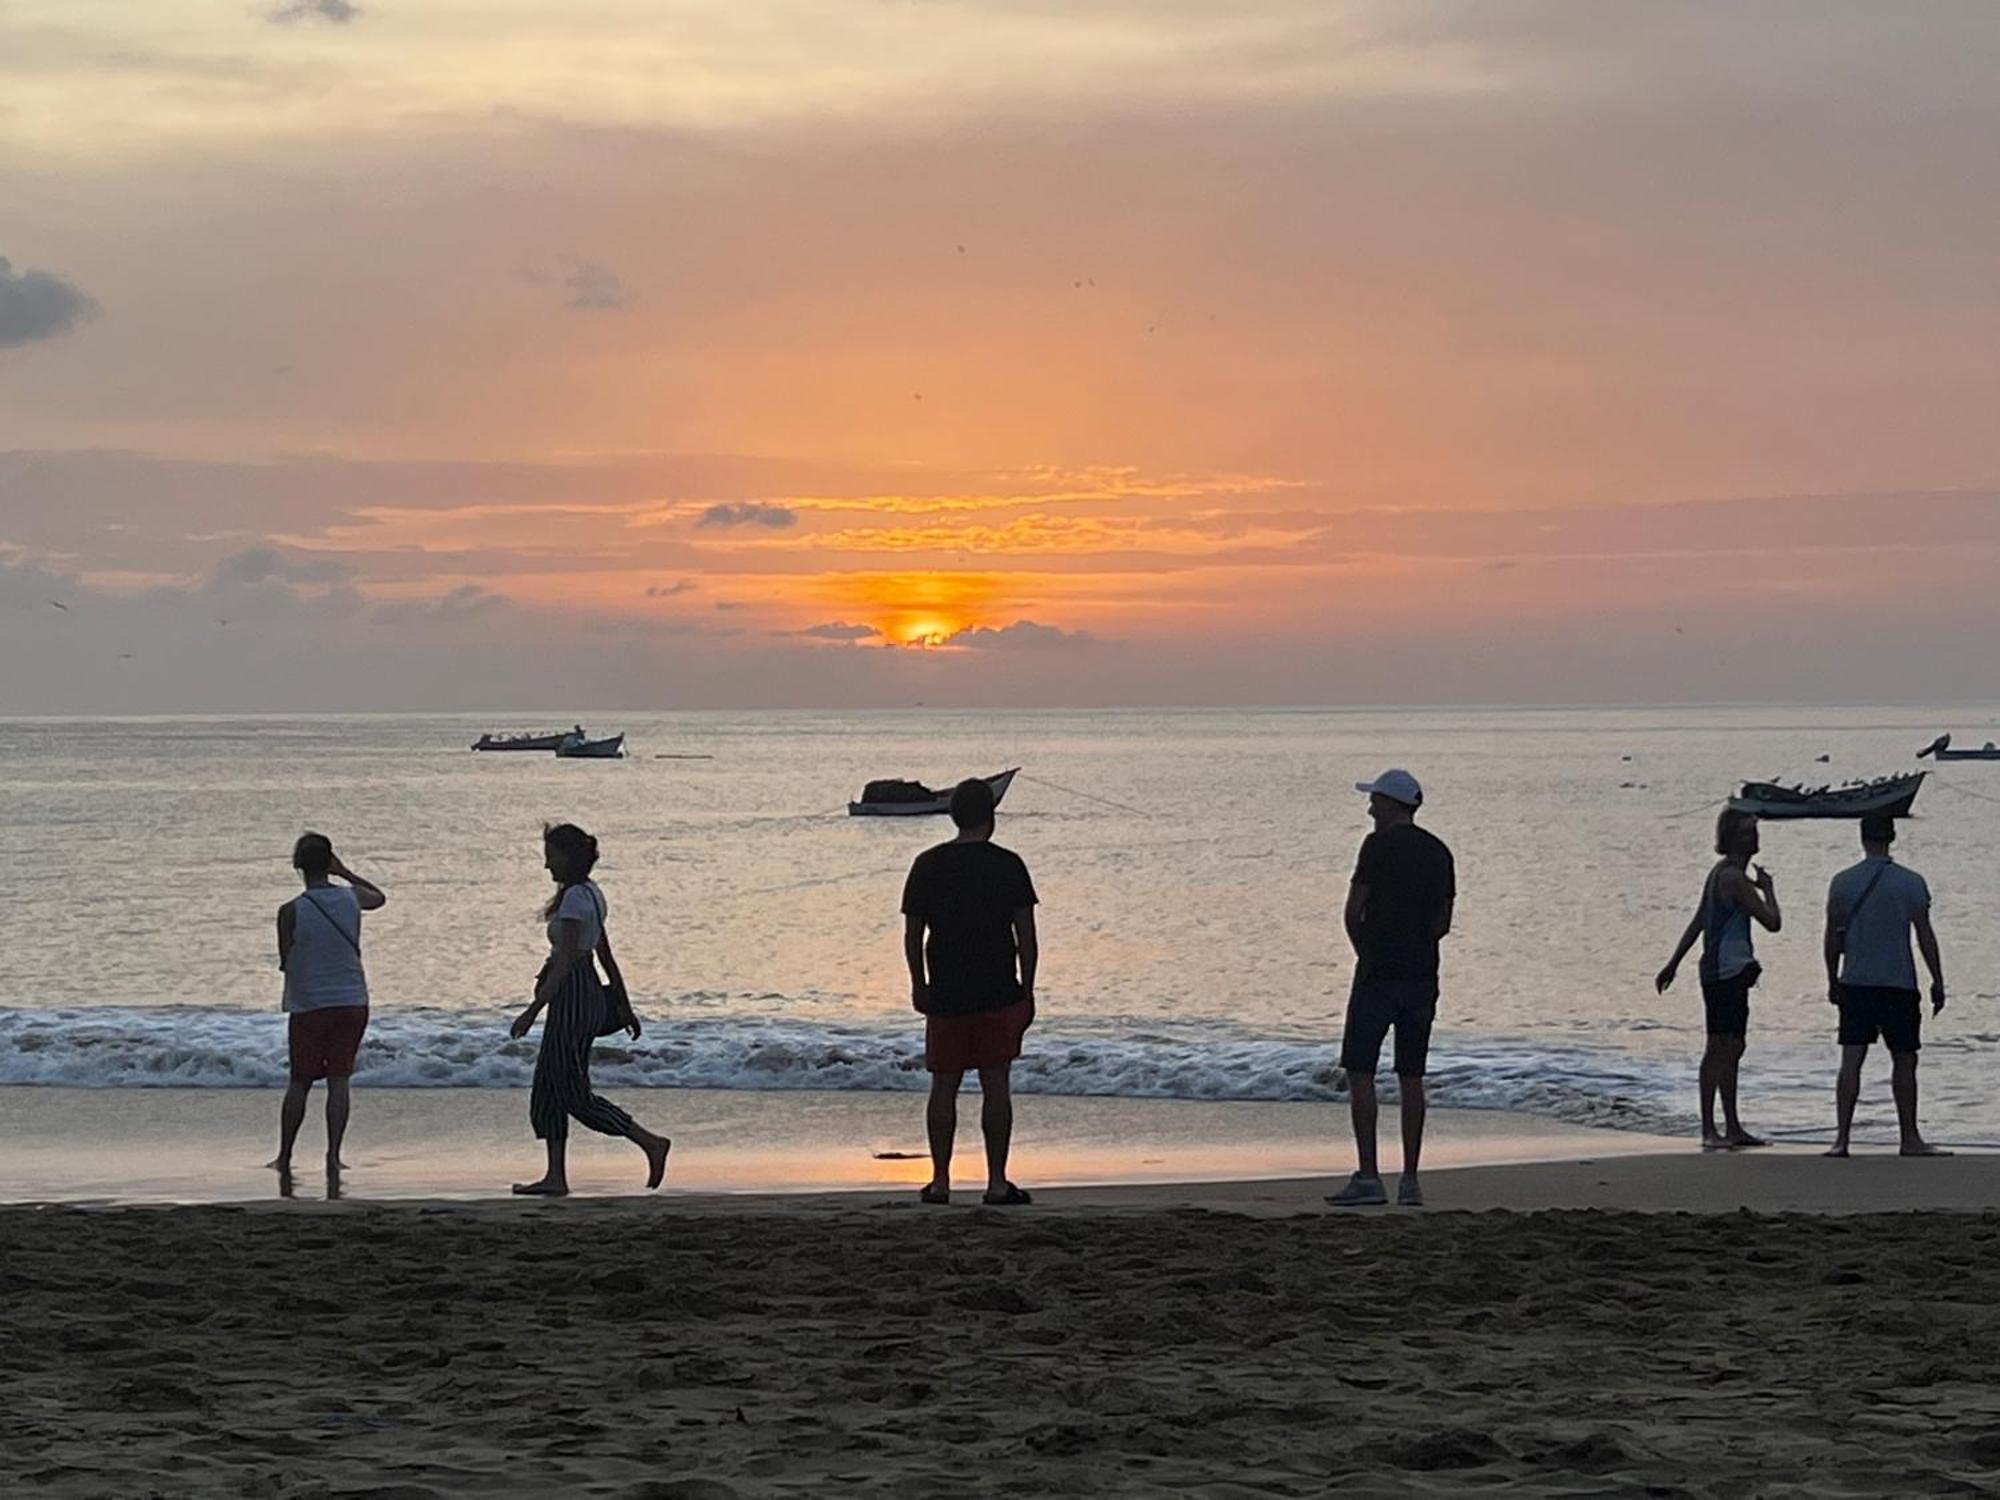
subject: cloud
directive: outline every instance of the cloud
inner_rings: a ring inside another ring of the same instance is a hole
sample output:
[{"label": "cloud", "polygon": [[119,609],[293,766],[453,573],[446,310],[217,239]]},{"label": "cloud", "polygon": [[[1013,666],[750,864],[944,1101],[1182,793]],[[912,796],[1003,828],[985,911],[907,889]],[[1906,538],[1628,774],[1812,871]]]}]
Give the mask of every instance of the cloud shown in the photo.
[{"label": "cloud", "polygon": [[590,311],[618,309],[626,304],[628,295],[622,280],[616,272],[600,264],[586,261],[578,263],[565,273],[562,281],[566,305],[573,309]]},{"label": "cloud", "polygon": [[659,584],[647,586],[644,597],[655,599],[669,598],[693,592],[698,586],[694,580],[684,578],[669,584]]},{"label": "cloud", "polygon": [[435,599],[402,601],[380,606],[373,611],[373,617],[381,623],[457,623],[485,615],[507,606],[509,601],[503,596],[473,584],[464,584]]},{"label": "cloud", "polygon": [[1100,638],[1086,631],[1072,631],[1023,619],[1004,627],[969,627],[950,636],[941,644],[978,649],[1011,650],[1040,650],[1087,647],[1100,644]]},{"label": "cloud", "polygon": [[322,21],[336,25],[348,25],[362,13],[361,7],[348,0],[287,0],[268,12],[267,19],[275,24],[291,24],[303,21]]},{"label": "cloud", "polygon": [[75,285],[47,271],[31,269],[16,272],[5,257],[0,257],[0,348],[55,338],[68,332],[97,312],[97,304]]},{"label": "cloud", "polygon": [[786,633],[793,636],[816,639],[849,642],[854,642],[874,637],[879,634],[875,626],[840,622],[829,622]]},{"label": "cloud", "polygon": [[695,524],[701,528],[723,528],[752,525],[776,529],[791,527],[797,523],[797,513],[787,507],[754,502],[722,503],[709,506]]},{"label": "cloud", "polygon": [[300,558],[266,545],[241,551],[224,558],[210,573],[206,586],[211,590],[239,587],[254,587],[265,584],[333,584],[352,578],[354,569],[337,559],[312,557]]}]

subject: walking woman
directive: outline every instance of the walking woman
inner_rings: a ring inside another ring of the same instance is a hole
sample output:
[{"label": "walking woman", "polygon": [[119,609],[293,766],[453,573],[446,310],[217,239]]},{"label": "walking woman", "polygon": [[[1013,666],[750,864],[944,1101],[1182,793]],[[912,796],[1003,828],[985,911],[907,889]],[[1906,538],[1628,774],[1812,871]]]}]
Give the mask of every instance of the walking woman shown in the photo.
[{"label": "walking woman", "polygon": [[[564,823],[544,829],[545,866],[558,889],[544,910],[551,953],[538,979],[532,1004],[512,1023],[511,1036],[523,1038],[543,1011],[547,1010],[529,1104],[532,1127],[547,1149],[547,1171],[540,1181],[513,1185],[515,1194],[547,1196],[567,1195],[566,1153],[570,1119],[602,1134],[622,1136],[640,1147],[648,1161],[647,1188],[660,1186],[672,1142],[642,1128],[622,1109],[591,1091],[589,1055],[596,1036],[623,1027],[635,1041],[642,1029],[624,999],[624,983],[605,931],[606,905],[603,893],[590,877],[598,857],[597,840],[575,825]],[[601,981],[592,955],[603,964],[611,988]]]},{"label": "walking woman", "polygon": [[[1699,1074],[1702,1147],[1707,1152],[1765,1145],[1739,1122],[1737,1094],[1739,1067],[1746,1045],[1750,993],[1762,973],[1754,953],[1752,920],[1774,933],[1780,930],[1782,920],[1771,874],[1750,864],[1760,847],[1756,815],[1726,808],[1718,819],[1715,849],[1720,858],[1708,876],[1698,907],[1673,954],[1655,981],[1661,994],[1673,983],[1679,963],[1698,939],[1703,943],[1699,965],[1706,1020],[1707,1042]],[[1719,1092],[1724,1109],[1724,1130],[1715,1128],[1715,1101]]]}]

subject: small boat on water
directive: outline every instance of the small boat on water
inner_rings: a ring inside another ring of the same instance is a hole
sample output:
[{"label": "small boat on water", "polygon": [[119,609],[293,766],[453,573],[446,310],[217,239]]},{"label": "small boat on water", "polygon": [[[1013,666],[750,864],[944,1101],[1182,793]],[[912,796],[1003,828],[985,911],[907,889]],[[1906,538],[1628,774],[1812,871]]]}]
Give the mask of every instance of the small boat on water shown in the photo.
[{"label": "small boat on water", "polygon": [[1939,736],[1932,744],[1917,752],[1917,758],[1932,758],[1938,761],[2000,761],[2000,748],[1989,740],[1979,749],[1952,749],[1952,736],[1948,733]]},{"label": "small boat on water", "polygon": [[558,750],[565,740],[573,736],[582,737],[582,729],[578,726],[569,731],[497,735],[490,732],[484,733],[470,748],[475,751],[530,751],[549,752]]},{"label": "small boat on water", "polygon": [[[903,817],[942,814],[949,812],[952,790],[937,791],[919,782],[896,780],[880,780],[867,783],[859,800],[849,802],[848,809],[850,816]],[[1018,771],[1018,767],[984,778],[992,789],[996,806],[1001,802]]]},{"label": "small boat on water", "polygon": [[1748,782],[1729,802],[1730,808],[1770,820],[1821,818],[1853,819],[1868,816],[1907,817],[1927,772],[1919,772],[1832,787],[1789,787],[1767,782]]},{"label": "small boat on water", "polygon": [[555,748],[557,758],[614,759],[623,758],[624,733],[605,738],[591,739],[575,734],[564,737]]}]

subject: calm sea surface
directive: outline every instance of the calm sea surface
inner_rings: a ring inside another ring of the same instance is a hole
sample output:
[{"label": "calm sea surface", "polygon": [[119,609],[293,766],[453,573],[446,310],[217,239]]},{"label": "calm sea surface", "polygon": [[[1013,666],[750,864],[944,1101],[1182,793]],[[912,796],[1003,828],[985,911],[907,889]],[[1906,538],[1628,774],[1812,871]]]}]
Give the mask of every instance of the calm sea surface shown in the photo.
[{"label": "calm sea surface", "polygon": [[[1731,709],[592,715],[591,729],[627,730],[632,758],[614,764],[467,751],[480,729],[567,724],[573,715],[0,722],[0,893],[8,955],[0,985],[0,1083],[257,1086],[283,1078],[272,914],[297,889],[287,861],[295,834],[316,827],[391,896],[365,933],[377,1018],[363,1059],[369,1083],[501,1087],[526,1081],[533,1047],[504,1037],[542,956],[541,822],[574,819],[600,836],[613,933],[650,1030],[639,1046],[604,1048],[603,1080],[732,1088],[912,1089],[922,1082],[900,953],[899,884],[912,856],[950,831],[945,821],[849,819],[843,805],[868,778],[901,774],[938,783],[1021,765],[998,835],[1028,859],[1043,897],[1043,1013],[1020,1086],[1036,1092],[1273,1099],[1333,1098],[1333,1057],[1350,966],[1337,915],[1365,814],[1350,784],[1393,764],[1416,771],[1430,796],[1424,821],[1457,851],[1462,899],[1448,951],[1434,1065],[1437,1101],[1652,1128],[1686,1125],[1701,1034],[1693,963],[1664,998],[1650,983],[1691,909],[1708,862],[1713,807],[1742,777],[1781,774],[1825,781],[1913,768],[1913,751],[1947,727],[1965,743],[1998,737],[1993,710]],[[2000,763],[1934,773],[1900,853],[1932,881],[1954,1004],[1927,1033],[1925,1113],[1940,1137],[2000,1140],[1992,1067],[2000,1040]],[[1789,923],[1763,950],[1745,1083],[1752,1124],[1801,1128],[1824,1122],[1834,1049],[1817,948],[1826,879],[1854,856],[1852,824],[1766,825],[1765,847]],[[1871,1071],[1863,1113],[1886,1117],[1886,1059]]]}]

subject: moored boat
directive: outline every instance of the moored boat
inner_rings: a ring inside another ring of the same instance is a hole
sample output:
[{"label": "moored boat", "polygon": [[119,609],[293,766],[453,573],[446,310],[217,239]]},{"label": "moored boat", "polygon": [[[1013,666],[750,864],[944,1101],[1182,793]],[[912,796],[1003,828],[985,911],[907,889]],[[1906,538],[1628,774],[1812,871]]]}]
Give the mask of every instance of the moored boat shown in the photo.
[{"label": "moored boat", "polygon": [[558,750],[565,740],[572,737],[582,737],[582,729],[578,726],[569,731],[499,735],[489,732],[483,733],[470,748],[476,751],[535,751],[546,752]]},{"label": "moored boat", "polygon": [[2000,761],[2000,747],[1989,741],[1977,749],[1952,749],[1952,736],[1947,733],[1939,736],[1932,744],[1917,752],[1918,758],[1932,758],[1938,761]]},{"label": "moored boat", "polygon": [[1844,785],[1813,788],[1784,786],[1766,782],[1747,782],[1729,802],[1729,807],[1769,820],[1824,818],[1852,819],[1867,816],[1906,817],[1928,772],[1919,772]]},{"label": "moored boat", "polygon": [[[920,782],[880,780],[867,783],[859,800],[849,802],[848,809],[850,816],[901,817],[943,814],[949,811],[951,790],[937,791]],[[1019,768],[1013,768],[985,779],[992,789],[996,807],[1004,797]]]},{"label": "moored boat", "polygon": [[578,735],[565,736],[555,749],[555,755],[560,758],[612,759],[622,758],[624,733],[594,740]]}]

